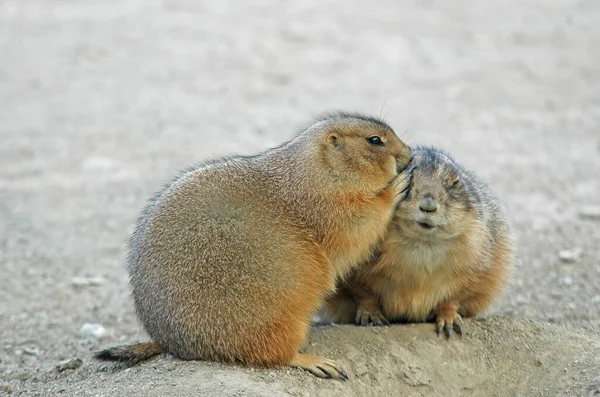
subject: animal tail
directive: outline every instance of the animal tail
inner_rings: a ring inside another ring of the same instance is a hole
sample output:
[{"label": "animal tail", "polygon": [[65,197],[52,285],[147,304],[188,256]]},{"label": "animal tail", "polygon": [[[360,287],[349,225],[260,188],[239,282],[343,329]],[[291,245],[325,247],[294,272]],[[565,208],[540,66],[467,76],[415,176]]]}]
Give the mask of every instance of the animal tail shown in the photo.
[{"label": "animal tail", "polygon": [[146,342],[130,345],[112,347],[95,353],[94,358],[107,361],[113,361],[126,362],[129,364],[134,364],[150,358],[154,356],[165,352],[165,349],[159,344],[155,342]]}]

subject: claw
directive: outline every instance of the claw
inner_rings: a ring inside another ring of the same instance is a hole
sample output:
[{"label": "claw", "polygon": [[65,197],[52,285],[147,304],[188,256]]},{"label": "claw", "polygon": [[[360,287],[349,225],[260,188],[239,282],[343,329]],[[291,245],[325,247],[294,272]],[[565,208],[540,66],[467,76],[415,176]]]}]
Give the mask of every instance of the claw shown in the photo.
[{"label": "claw", "polygon": [[341,369],[340,374],[340,379],[345,381],[349,379],[349,378],[345,370]]},{"label": "claw", "polygon": [[376,317],[371,317],[371,322],[372,322],[374,326],[389,326],[390,324],[388,320],[384,317],[374,316]]},{"label": "claw", "polygon": [[463,331],[463,322],[460,314],[453,308],[448,309],[443,308],[441,311],[438,307],[438,313],[436,316],[436,332],[439,337],[443,330],[448,340],[450,340],[452,336],[453,332],[456,332],[462,339]]},{"label": "claw", "polygon": [[355,320],[355,324],[359,326],[367,326],[371,324],[374,326],[382,326],[390,324],[383,314],[378,311],[379,310],[373,311],[366,310],[364,311],[360,310],[356,312]]},{"label": "claw", "polygon": [[297,353],[295,358],[288,364],[291,366],[298,367],[307,371],[320,378],[328,379],[348,380],[348,375],[336,362],[323,357],[308,355]]},{"label": "claw", "polygon": [[325,374],[324,379],[331,379],[332,377],[326,369],[319,365],[315,366]]},{"label": "claw", "polygon": [[462,324],[459,324],[455,323],[454,326],[454,331],[462,337],[463,331],[463,329]]}]

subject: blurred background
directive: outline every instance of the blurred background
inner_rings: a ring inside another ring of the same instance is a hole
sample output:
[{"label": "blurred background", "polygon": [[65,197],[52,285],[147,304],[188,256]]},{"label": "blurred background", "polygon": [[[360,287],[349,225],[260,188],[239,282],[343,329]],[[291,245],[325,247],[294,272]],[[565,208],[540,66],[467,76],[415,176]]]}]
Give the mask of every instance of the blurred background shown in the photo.
[{"label": "blurred background", "polygon": [[80,338],[82,324],[100,324],[116,341],[144,335],[134,319],[123,262],[125,242],[139,212],[149,196],[178,170],[195,162],[227,154],[256,153],[286,140],[318,113],[334,110],[358,111],[383,117],[409,145],[432,144],[446,150],[488,184],[505,206],[515,232],[519,253],[510,288],[491,313],[513,317],[537,319],[597,331],[600,326],[600,4],[597,0],[449,1],[436,0],[360,2],[307,0],[298,2],[267,0],[249,2],[172,0],[1,0],[0,9],[0,366],[36,368],[70,353],[90,350],[98,344]]}]

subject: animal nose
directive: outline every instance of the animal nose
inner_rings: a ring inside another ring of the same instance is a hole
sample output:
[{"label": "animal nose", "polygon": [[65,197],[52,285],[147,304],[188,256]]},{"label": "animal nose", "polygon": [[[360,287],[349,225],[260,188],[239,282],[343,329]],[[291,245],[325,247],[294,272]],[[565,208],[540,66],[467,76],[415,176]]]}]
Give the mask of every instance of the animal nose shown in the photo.
[{"label": "animal nose", "polygon": [[425,212],[435,212],[439,207],[439,203],[435,200],[431,194],[426,194],[419,202],[419,209]]}]

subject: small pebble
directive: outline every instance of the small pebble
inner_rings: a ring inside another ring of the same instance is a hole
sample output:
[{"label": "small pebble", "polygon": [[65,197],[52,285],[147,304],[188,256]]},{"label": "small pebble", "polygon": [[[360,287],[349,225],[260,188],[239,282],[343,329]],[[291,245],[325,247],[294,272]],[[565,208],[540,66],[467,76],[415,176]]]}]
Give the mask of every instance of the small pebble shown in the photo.
[{"label": "small pebble", "polygon": [[13,389],[13,386],[9,384],[6,384],[4,387],[4,391],[7,393],[12,393]]},{"label": "small pebble", "polygon": [[102,325],[98,324],[85,323],[80,327],[79,332],[79,336],[83,338],[100,338],[105,335],[106,331]]},{"label": "small pebble", "polygon": [[569,286],[573,284],[573,280],[572,278],[567,276],[568,277],[563,278],[562,280],[562,284]]},{"label": "small pebble", "polygon": [[98,286],[102,285],[105,281],[102,277],[72,277],[71,280],[71,285],[77,287]]},{"label": "small pebble", "polygon": [[573,263],[577,261],[580,257],[581,256],[582,250],[578,248],[575,249],[563,250],[558,253],[559,258],[562,262],[567,263]]},{"label": "small pebble", "polygon": [[600,206],[589,206],[582,208],[579,212],[579,217],[583,219],[585,219],[600,220]]},{"label": "small pebble", "polygon": [[82,360],[78,358],[71,358],[73,359],[69,359],[61,361],[57,364],[56,369],[60,372],[71,369],[76,369],[82,365]]},{"label": "small pebble", "polygon": [[28,355],[35,356],[35,357],[39,356],[40,351],[39,347],[35,346],[28,346],[23,349],[23,353]]},{"label": "small pebble", "polygon": [[522,305],[526,304],[530,302],[530,298],[526,296],[521,294],[517,294],[515,298],[515,302],[518,304]]}]

